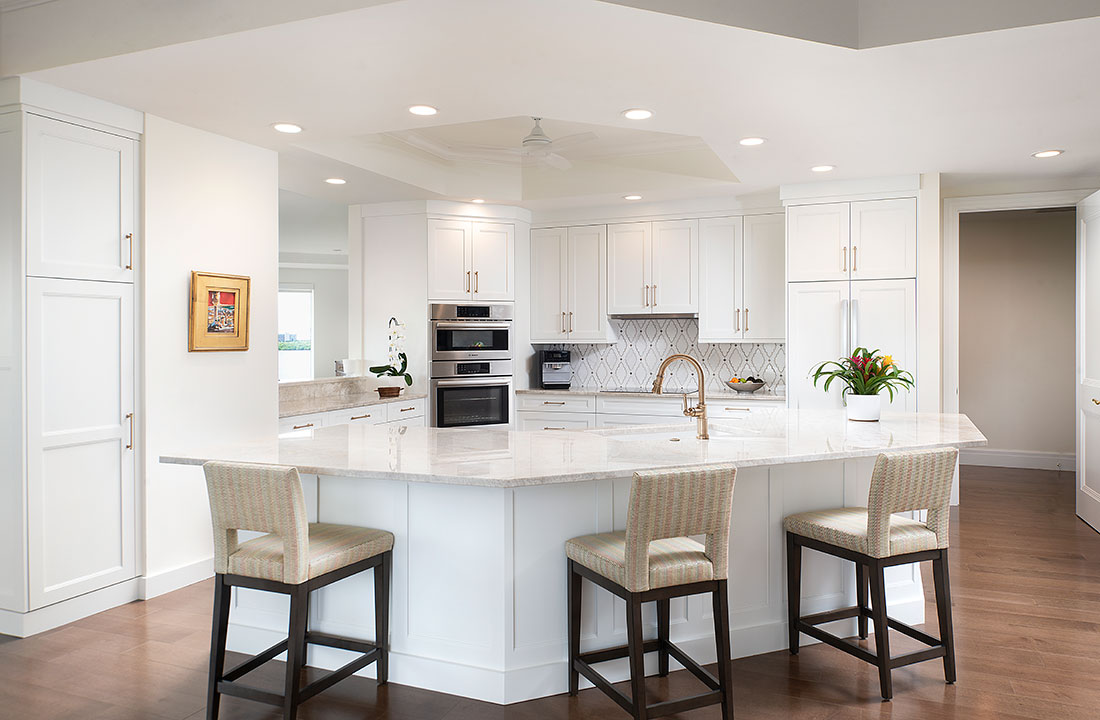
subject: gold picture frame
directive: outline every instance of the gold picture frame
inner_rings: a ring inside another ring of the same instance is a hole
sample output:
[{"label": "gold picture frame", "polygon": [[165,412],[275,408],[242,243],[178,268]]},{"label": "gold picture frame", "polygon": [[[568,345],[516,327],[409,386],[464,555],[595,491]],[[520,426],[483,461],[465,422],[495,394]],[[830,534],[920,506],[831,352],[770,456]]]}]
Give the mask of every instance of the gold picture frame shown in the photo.
[{"label": "gold picture frame", "polygon": [[250,277],[192,271],[189,319],[189,351],[248,351],[250,284]]}]

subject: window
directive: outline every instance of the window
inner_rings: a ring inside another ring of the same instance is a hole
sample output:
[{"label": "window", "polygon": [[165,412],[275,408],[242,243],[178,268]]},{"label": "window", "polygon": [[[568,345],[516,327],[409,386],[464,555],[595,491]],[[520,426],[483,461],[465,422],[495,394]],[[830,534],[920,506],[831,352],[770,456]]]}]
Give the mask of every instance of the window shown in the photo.
[{"label": "window", "polygon": [[314,378],[313,341],[313,286],[281,285],[278,294],[278,352],[279,382],[310,380]]}]

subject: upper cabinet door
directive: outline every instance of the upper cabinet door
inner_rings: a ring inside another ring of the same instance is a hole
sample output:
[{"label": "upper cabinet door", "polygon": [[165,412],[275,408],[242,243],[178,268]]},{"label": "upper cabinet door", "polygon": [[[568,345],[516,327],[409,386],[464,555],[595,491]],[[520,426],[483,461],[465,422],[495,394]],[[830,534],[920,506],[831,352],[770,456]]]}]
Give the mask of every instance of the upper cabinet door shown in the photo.
[{"label": "upper cabinet door", "polygon": [[531,341],[535,343],[556,343],[565,341],[567,334],[567,261],[569,228],[549,228],[531,230]]},{"label": "upper cabinet door", "polygon": [[[742,238],[743,226],[742,217],[704,219],[699,221],[700,265],[699,342],[719,343],[740,341],[743,332],[742,313]],[[781,294],[783,291],[783,268],[781,264],[779,278]],[[781,299],[780,308],[784,305]]]},{"label": "upper cabinet door", "polygon": [[468,221],[458,221],[429,219],[428,224],[428,296],[430,300],[469,300],[472,295],[473,280],[471,262],[472,236],[472,223]]},{"label": "upper cabinet door", "polygon": [[607,265],[607,240],[606,227],[601,225],[568,228],[568,262],[566,267],[568,292],[566,323],[570,342],[601,343],[614,341],[607,317]]},{"label": "upper cabinet door", "polygon": [[741,324],[744,339],[759,342],[783,342],[786,334],[784,216],[780,214],[749,216],[744,218],[743,295]]},{"label": "upper cabinet door", "polygon": [[699,313],[699,232],[697,220],[653,222],[652,228],[651,294],[650,301],[654,313]]},{"label": "upper cabinet door", "polygon": [[35,115],[27,115],[26,163],[27,274],[33,276],[133,282],[133,269],[138,248],[135,193],[137,161],[135,140]]},{"label": "upper cabinet door", "polygon": [[917,211],[915,198],[894,199],[851,203],[851,279],[873,279],[916,278],[917,248],[917,234],[916,225]]},{"label": "upper cabinet door", "polygon": [[788,278],[789,282],[844,280],[849,278],[849,203],[831,203],[827,204],[792,206],[787,209],[787,238]]},{"label": "upper cabinet door", "polygon": [[651,253],[651,224],[647,222],[614,224],[607,226],[607,286],[609,314],[647,314],[652,312],[650,271]]},{"label": "upper cabinet door", "polygon": [[472,299],[484,301],[515,300],[514,275],[514,226],[510,224],[478,222],[474,221],[472,229]]},{"label": "upper cabinet door", "polygon": [[[890,355],[900,368],[916,375],[917,347],[916,279],[894,280],[860,281],[851,283],[851,325],[852,345]],[[916,389],[910,392],[903,390],[890,403],[888,394],[884,394],[883,408],[895,411],[916,411]]]}]

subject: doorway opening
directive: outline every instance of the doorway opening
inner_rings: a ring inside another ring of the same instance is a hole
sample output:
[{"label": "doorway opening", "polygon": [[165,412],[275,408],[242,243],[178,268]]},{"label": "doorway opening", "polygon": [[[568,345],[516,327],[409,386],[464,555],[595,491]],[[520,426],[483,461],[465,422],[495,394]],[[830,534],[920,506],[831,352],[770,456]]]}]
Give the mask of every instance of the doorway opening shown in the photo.
[{"label": "doorway opening", "polygon": [[989,446],[965,451],[960,458],[963,464],[1073,471],[1075,451],[1076,245],[1075,207],[1066,207],[960,213],[958,248],[958,406],[989,439]]}]

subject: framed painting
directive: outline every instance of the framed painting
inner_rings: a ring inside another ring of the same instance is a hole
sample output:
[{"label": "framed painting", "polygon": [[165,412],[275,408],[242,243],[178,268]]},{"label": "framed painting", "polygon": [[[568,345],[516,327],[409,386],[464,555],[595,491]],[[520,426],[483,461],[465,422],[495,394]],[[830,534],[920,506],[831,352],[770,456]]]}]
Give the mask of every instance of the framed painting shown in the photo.
[{"label": "framed painting", "polygon": [[189,351],[242,351],[248,349],[250,277],[193,271],[191,279],[191,296],[189,320]]}]

